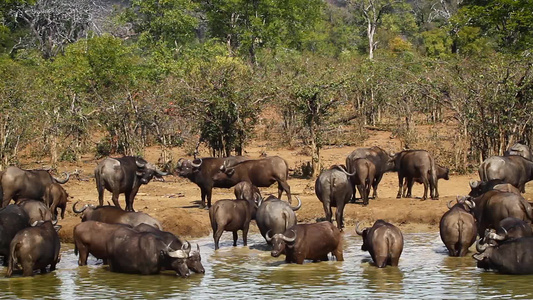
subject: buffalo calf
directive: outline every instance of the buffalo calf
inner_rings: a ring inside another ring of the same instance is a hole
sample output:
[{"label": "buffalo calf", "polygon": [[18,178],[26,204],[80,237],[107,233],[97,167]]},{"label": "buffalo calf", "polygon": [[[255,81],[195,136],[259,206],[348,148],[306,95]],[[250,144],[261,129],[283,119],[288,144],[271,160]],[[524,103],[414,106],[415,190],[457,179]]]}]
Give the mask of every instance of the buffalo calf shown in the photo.
[{"label": "buffalo calf", "polygon": [[46,189],[44,197],[44,201],[50,209],[54,219],[57,219],[58,213],[58,208],[62,209],[61,210],[61,218],[64,219],[64,215],[66,207],[68,200],[68,195],[64,188],[60,184],[56,183],[51,183]]},{"label": "buffalo calf", "polygon": [[360,231],[357,224],[356,229],[356,233],[362,236],[363,240],[363,244],[361,250],[369,252],[376,266],[382,268],[387,265],[398,266],[399,259],[403,250],[403,236],[399,228],[382,220],[377,220],[372,227],[368,227]]},{"label": "buffalo calf", "polygon": [[219,240],[224,231],[231,231],[233,234],[233,246],[237,246],[237,231],[242,229],[243,237],[243,242],[244,246],[247,246],[247,236],[252,215],[253,205],[246,200],[239,199],[235,200],[230,200],[227,199],[223,200],[218,200],[209,210],[209,215],[213,231],[213,235],[215,246],[215,250],[219,249]]}]

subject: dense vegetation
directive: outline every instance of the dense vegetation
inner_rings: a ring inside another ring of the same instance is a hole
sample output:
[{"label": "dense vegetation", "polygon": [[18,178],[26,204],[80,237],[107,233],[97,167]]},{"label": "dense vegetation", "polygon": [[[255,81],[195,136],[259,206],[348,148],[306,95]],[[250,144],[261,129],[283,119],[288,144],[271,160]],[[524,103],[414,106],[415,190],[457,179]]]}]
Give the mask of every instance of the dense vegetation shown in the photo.
[{"label": "dense vegetation", "polygon": [[[0,149],[1,166],[16,163],[21,149],[31,149],[31,155],[50,157],[54,164],[61,160],[78,160],[82,153],[93,152],[101,156],[115,153],[140,154],[146,145],[160,145],[164,157],[172,146],[184,146],[192,153],[198,141],[204,142],[215,155],[239,154],[257,131],[258,116],[266,108],[273,118],[262,122],[265,136],[289,147],[298,142],[309,147],[314,171],[319,170],[319,151],[326,144],[356,144],[367,137],[367,129],[392,131],[406,147],[422,147],[431,149],[440,160],[459,171],[464,171],[487,156],[500,153],[517,140],[533,143],[533,86],[531,70],[533,61],[533,0],[467,0],[463,1],[411,0],[291,0],[283,1],[261,0],[161,0],[101,1],[6,0],[0,4]],[[416,130],[419,124],[429,124],[433,134],[423,140]],[[456,131],[442,134],[442,123]]]}]

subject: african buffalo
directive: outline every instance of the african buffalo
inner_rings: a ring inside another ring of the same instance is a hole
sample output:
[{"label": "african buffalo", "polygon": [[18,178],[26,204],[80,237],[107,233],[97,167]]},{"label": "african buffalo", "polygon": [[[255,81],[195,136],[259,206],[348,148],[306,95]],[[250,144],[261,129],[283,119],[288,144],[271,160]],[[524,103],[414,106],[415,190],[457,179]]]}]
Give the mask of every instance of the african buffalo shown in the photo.
[{"label": "african buffalo", "polygon": [[475,202],[474,215],[476,219],[478,228],[478,233],[482,239],[487,228],[491,228],[496,229],[500,221],[508,217],[514,217],[527,222],[531,222],[533,219],[533,210],[530,204],[520,195],[510,192],[504,192],[497,190],[491,190],[476,198],[470,198],[465,201],[471,201]]},{"label": "african buffalo", "polygon": [[213,231],[213,235],[215,246],[215,250],[219,249],[219,240],[224,231],[231,231],[233,234],[233,246],[237,246],[237,231],[242,229],[243,237],[243,245],[247,247],[247,236],[253,210],[255,210],[255,205],[246,200],[241,199],[233,200],[223,199],[225,200],[219,200],[213,204],[213,205],[209,210],[209,215]]},{"label": "african buffalo", "polygon": [[515,155],[510,156],[493,156],[486,159],[480,166],[478,171],[481,180],[484,181],[499,179],[516,187],[523,193],[525,192],[525,184],[529,181],[533,180],[533,161],[527,159],[521,156]]},{"label": "african buffalo", "polygon": [[35,200],[25,199],[21,199],[23,200],[18,201],[16,205],[20,206],[29,216],[29,223],[32,224],[36,221],[49,221],[53,220],[52,214],[47,206],[43,202]]},{"label": "african buffalo", "polygon": [[106,265],[109,255],[106,246],[108,239],[110,239],[115,230],[125,226],[129,227],[128,225],[120,224],[112,224],[95,221],[88,221],[75,225],[73,232],[73,237],[75,246],[74,253],[79,255],[78,264],[82,266],[87,264],[88,255],[91,254],[98,259],[102,259]]},{"label": "african buffalo", "polygon": [[364,206],[368,205],[370,190],[371,186],[374,181],[376,172],[376,168],[374,164],[371,160],[364,158],[359,158],[352,161],[351,166],[350,172],[353,172],[349,175],[352,185],[354,191],[356,186],[364,202],[363,203]]},{"label": "african buffalo", "polygon": [[346,172],[343,166],[338,166],[334,165],[329,169],[322,172],[315,181],[315,192],[318,198],[323,204],[324,209],[327,221],[332,222],[332,206],[337,208],[335,216],[337,226],[341,231],[344,226],[343,219],[343,213],[344,207],[351,199],[353,192],[353,187],[349,177],[351,174]]},{"label": "african buffalo", "polygon": [[477,241],[476,248],[478,252],[472,256],[478,261],[477,266],[478,268],[491,269],[496,270],[501,273],[508,274],[533,274],[533,255],[531,255],[531,249],[533,249],[533,237],[521,237],[523,238],[514,239],[501,244],[493,243],[481,244],[481,239]]},{"label": "african buffalo", "polygon": [[54,177],[46,170],[24,170],[14,166],[10,166],[2,173],[0,180],[0,190],[3,191],[2,198],[2,207],[7,206],[12,199],[17,200],[20,198],[34,199],[39,200],[44,198],[46,187],[53,183],[65,184],[69,179],[70,175],[66,172],[66,177],[63,181]]},{"label": "african buffalo", "polygon": [[23,276],[32,276],[34,270],[40,269],[42,275],[46,272],[46,267],[50,264],[50,271],[54,271],[59,260],[60,242],[57,232],[61,226],[54,226],[51,221],[41,222],[35,226],[23,229],[17,233],[11,242],[10,247],[10,257],[6,277],[10,277],[15,267],[20,264],[23,271]]},{"label": "african buffalo", "polygon": [[271,234],[284,233],[289,228],[297,224],[297,220],[294,211],[298,210],[302,204],[300,198],[296,197],[299,203],[296,207],[292,207],[285,201],[279,199],[272,195],[271,195],[261,202],[257,210],[256,217],[256,222],[262,236],[266,239],[266,235],[267,231],[271,231]]},{"label": "african buffalo", "polygon": [[62,209],[61,210],[61,218],[64,219],[64,215],[66,207],[68,200],[68,195],[64,188],[57,183],[53,183],[48,186],[45,193],[44,197],[44,201],[48,207],[49,207],[54,219],[58,219],[58,208]]},{"label": "african buffalo", "polygon": [[357,224],[356,229],[356,233],[362,236],[363,240],[363,244],[361,250],[369,252],[376,266],[382,268],[387,265],[398,266],[399,259],[403,249],[403,236],[400,230],[395,226],[382,220],[377,220],[372,227],[368,227],[360,231]]},{"label": "african buffalo", "polygon": [[10,244],[14,236],[21,230],[25,228],[30,226],[29,217],[25,211],[20,207],[13,204],[1,209],[0,210],[0,256],[3,256],[3,265],[7,266],[9,259],[10,248]]},{"label": "african buffalo", "polygon": [[288,197],[289,203],[291,203],[291,197],[290,188],[287,182],[288,176],[288,164],[282,157],[275,156],[252,160],[247,160],[230,165],[227,161],[220,167],[220,171],[213,176],[213,181],[225,181],[233,183],[233,185],[243,181],[249,182],[257,187],[268,187],[277,181],[278,185],[278,198],[281,198],[282,192],[285,191]]},{"label": "african buffalo", "polygon": [[[398,171],[399,188],[397,198],[401,198],[403,194],[402,191],[404,178],[406,178],[408,182],[408,186],[412,186],[412,181],[416,178],[424,184],[424,193],[422,198],[423,200],[427,199],[427,193],[429,187],[431,199],[439,199],[436,170],[434,159],[426,150],[405,150],[395,154],[393,159],[395,164],[394,171]],[[408,190],[407,197],[411,197],[411,190]]]},{"label": "african buffalo", "polygon": [[[373,191],[373,199],[378,197],[377,189],[380,182],[385,172],[393,171],[394,167],[394,163],[388,153],[387,153],[382,149],[376,146],[374,146],[370,148],[361,148],[357,149],[350,153],[346,159],[347,172],[354,173],[353,163],[356,159],[361,158],[365,158],[371,161],[374,165],[376,170],[374,179],[372,183]],[[355,199],[355,188],[353,192],[353,199]]]},{"label": "african buffalo", "polygon": [[[407,197],[407,194],[411,194],[412,189],[414,182],[418,183],[423,184],[423,182],[421,178],[414,178],[409,182],[409,178],[405,178],[403,189],[403,198]],[[439,166],[441,165],[436,164],[436,169],[437,171],[436,175],[438,180],[440,179],[449,180],[449,169],[445,167]]]},{"label": "african buffalo", "polygon": [[230,165],[246,160],[246,157],[238,156],[230,156],[232,157],[218,158],[211,157],[203,158],[199,158],[192,161],[182,159],[178,160],[176,170],[177,174],[181,177],[187,178],[201,189],[201,197],[202,201],[200,207],[203,208],[206,206],[206,198],[207,200],[207,207],[211,208],[212,189],[213,187],[224,188],[231,188],[236,184],[226,180],[218,181],[213,180],[213,176],[219,172],[220,168],[225,162]]},{"label": "african buffalo", "polygon": [[270,236],[270,231],[266,236],[267,240],[271,242],[273,246],[271,254],[274,258],[284,253],[286,256],[285,262],[292,263],[303,264],[305,259],[316,261],[327,261],[330,251],[338,261],[343,261],[342,239],[342,235],[339,229],[334,226],[331,222],[325,221],[312,224],[300,224],[292,226],[283,233],[278,233]]},{"label": "african buffalo", "polygon": [[154,165],[139,157],[127,156],[119,158],[107,158],[99,162],[94,172],[99,199],[99,205],[102,206],[104,198],[104,188],[112,193],[112,200],[115,206],[121,208],[118,200],[119,194],[125,193],[126,211],[134,211],[133,206],[134,199],[139,189],[142,184],[147,184],[154,176],[160,178],[168,174],[158,170]]},{"label": "african buffalo", "polygon": [[504,154],[505,156],[518,155],[523,157],[529,160],[533,160],[533,154],[531,150],[528,146],[521,143],[514,143]]},{"label": "african buffalo", "polygon": [[450,256],[465,256],[468,252],[469,247],[476,241],[477,233],[477,229],[475,219],[472,214],[475,203],[468,201],[466,201],[462,198],[458,198],[456,203],[452,208],[449,201],[448,206],[449,210],[442,217],[440,221],[440,236],[448,251]]},{"label": "african buffalo", "polygon": [[[140,232],[148,232],[153,234],[159,237],[168,245],[173,249],[181,249],[184,244],[188,243],[187,241],[183,242],[176,236],[169,232],[159,230],[149,225],[143,223],[134,227],[133,229]],[[185,259],[187,265],[189,269],[196,273],[205,273],[205,270],[201,262],[201,257],[199,245],[197,244],[196,250],[191,250],[189,254],[188,258]],[[187,244],[186,247],[190,247]]]},{"label": "african buffalo", "polygon": [[531,223],[513,217],[509,217],[504,219],[500,221],[499,226],[495,229],[486,229],[485,235],[483,241],[484,243],[488,243],[492,240],[499,244],[506,241],[523,237],[528,237],[533,236],[533,232],[531,227]]},{"label": "african buffalo", "polygon": [[478,197],[487,192],[494,189],[495,186],[502,184],[506,184],[503,180],[497,179],[496,180],[484,181],[482,181],[470,180],[469,184],[471,189],[469,196],[474,197]]},{"label": "african buffalo", "polygon": [[[261,194],[258,188],[249,182],[244,181],[239,183],[234,187],[234,192],[236,199],[242,199],[246,200],[255,205],[257,205],[261,199]],[[255,220],[255,214],[256,212],[255,209],[252,215],[252,220]]]},{"label": "african buffalo", "polygon": [[157,220],[145,213],[141,212],[127,212],[115,206],[100,206],[96,207],[91,205],[85,205],[82,209],[78,210],[76,208],[77,202],[73,204],[73,212],[78,214],[82,213],[82,222],[89,221],[89,220],[112,224],[117,223],[128,225],[133,227],[138,225],[144,223],[159,229],[162,230],[162,226]]},{"label": "african buffalo", "polygon": [[189,256],[190,250],[190,243],[185,243],[180,250],[174,250],[167,245],[161,238],[151,233],[145,232],[139,232],[131,228],[124,227],[116,229],[109,240],[108,240],[106,246],[109,256],[108,261],[111,272],[150,274],[156,274],[163,270],[173,270],[180,276],[185,277],[189,277],[189,270],[185,260]]}]

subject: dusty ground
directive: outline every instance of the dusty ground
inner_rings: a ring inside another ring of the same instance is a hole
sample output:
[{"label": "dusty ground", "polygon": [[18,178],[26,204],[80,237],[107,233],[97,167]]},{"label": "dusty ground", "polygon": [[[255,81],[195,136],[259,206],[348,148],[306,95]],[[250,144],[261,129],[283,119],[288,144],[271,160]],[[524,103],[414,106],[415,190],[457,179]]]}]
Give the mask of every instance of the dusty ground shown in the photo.
[{"label": "dusty ground", "polygon": [[[437,231],[440,218],[447,209],[446,204],[449,200],[455,199],[457,195],[466,195],[469,191],[468,180],[478,178],[477,174],[465,175],[451,175],[449,181],[439,180],[440,199],[422,201],[418,198],[408,199],[396,199],[398,186],[396,173],[386,173],[379,187],[379,199],[370,200],[370,205],[364,207],[358,204],[348,204],[345,210],[346,230],[353,230],[355,223],[360,222],[367,226],[381,218],[399,226],[403,231],[412,232]],[[187,179],[167,175],[165,182],[152,181],[147,185],[141,187],[134,204],[135,210],[145,212],[160,220],[165,229],[185,238],[207,236],[211,229],[207,210],[196,207],[201,198],[199,188]],[[63,228],[59,234],[64,242],[72,242],[72,228],[81,221],[72,211],[72,205],[76,200],[83,204],[97,204],[97,193],[93,176],[93,171],[97,161],[88,155],[80,163],[60,165],[58,171],[72,171],[79,168],[82,172],[78,180],[75,176],[64,186],[70,196],[70,200],[65,219],[59,221]],[[290,178],[288,182],[293,193],[299,195],[303,203],[302,207],[296,214],[299,222],[315,222],[317,218],[324,218],[324,213],[321,202],[316,197],[314,191],[314,179],[306,179]],[[268,143],[256,143],[246,148],[248,157],[257,158],[263,151],[270,155],[279,155],[288,161],[289,166],[292,170],[311,159],[302,153],[301,149],[269,149]],[[328,147],[321,152],[323,166],[344,163],[346,156],[357,147]],[[384,132],[379,132],[359,147],[378,145],[389,151],[399,151],[399,145]],[[213,201],[233,198],[233,189],[213,189]],[[159,148],[151,148],[146,151],[145,158],[155,163],[159,157]],[[269,188],[261,188],[263,196],[277,192],[277,183]],[[415,184],[413,191],[413,197],[421,197],[423,190],[423,185]],[[525,195],[529,202],[533,200],[533,183],[526,188],[530,192]],[[186,157],[182,149],[177,149],[172,153],[175,158]],[[111,195],[107,190],[104,198],[110,201]],[[124,207],[124,199],[122,194],[119,201]],[[258,231],[256,226],[251,226],[252,232]],[[200,156],[209,156],[205,150]],[[285,193],[281,199],[287,199]]]}]

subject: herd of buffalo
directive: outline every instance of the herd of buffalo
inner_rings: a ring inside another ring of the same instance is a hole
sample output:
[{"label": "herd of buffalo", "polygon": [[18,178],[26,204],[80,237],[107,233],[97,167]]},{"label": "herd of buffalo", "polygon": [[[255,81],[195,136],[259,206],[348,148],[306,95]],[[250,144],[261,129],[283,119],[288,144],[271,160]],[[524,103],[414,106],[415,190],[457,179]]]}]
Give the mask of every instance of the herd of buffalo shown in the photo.
[{"label": "herd of buffalo", "polygon": [[[424,150],[407,150],[391,154],[378,147],[358,148],[347,156],[345,165],[334,165],[320,174],[315,183],[315,195],[322,202],[326,221],[309,224],[297,224],[296,212],[302,205],[300,198],[295,196],[298,203],[293,207],[290,187],[287,182],[290,168],[283,158],[276,156],[253,159],[242,157],[179,159],[174,173],[195,183],[201,190],[201,207],[208,207],[215,249],[219,249],[219,241],[224,231],[233,232],[233,246],[237,245],[237,232],[242,230],[243,242],[247,246],[247,236],[251,220],[255,220],[261,234],[271,247],[271,256],[285,255],[285,262],[302,264],[306,260],[318,261],[327,260],[330,253],[339,261],[343,260],[343,211],[346,204],[356,201],[356,190],[360,195],[362,205],[368,205],[370,198],[377,198],[379,184],[385,172],[398,172],[398,198],[410,197],[414,181],[424,185],[423,198],[439,199],[438,179],[448,180],[448,169],[437,164],[431,154]],[[73,234],[79,266],[86,265],[89,254],[104,261],[112,272],[155,274],[165,270],[172,270],[182,277],[189,277],[189,271],[204,273],[199,246],[194,247],[188,242],[163,229],[159,221],[145,213],[133,211],[134,199],[141,185],[146,184],[153,178],[160,179],[168,174],[140,157],[127,156],[120,158],[107,158],[98,163],[94,173],[98,194],[99,206],[73,204],[73,212],[81,216],[81,223],[75,226]],[[473,255],[478,267],[511,274],[533,274],[533,208],[520,194],[525,192],[525,183],[533,179],[532,151],[525,145],[518,143],[508,149],[503,156],[494,156],[485,160],[479,168],[480,181],[470,181],[470,195],[458,197],[453,207],[448,201],[448,211],[441,217],[440,234],[450,256],[465,256],[476,241],[477,253]],[[57,222],[60,208],[63,219],[68,196],[62,185],[69,180],[69,173],[62,179],[54,177],[46,170],[24,170],[11,165],[0,173],[0,251],[8,278],[16,269],[21,269],[24,276],[32,275],[36,269],[43,273],[54,270],[60,259],[60,242],[57,232],[61,227]],[[358,223],[355,230],[363,239],[362,251],[368,251],[377,267],[397,266],[403,249],[403,235],[397,227],[382,220],[376,220],[372,227],[360,229]],[[212,187],[227,188],[234,187],[235,199],[212,202]],[[268,187],[277,182],[279,195],[263,198],[258,187]],[[104,190],[111,192],[113,205],[104,205]],[[120,193],[125,195],[125,211],[121,207],[118,200]],[[336,227],[332,222],[332,207],[336,207],[335,217]],[[283,192],[287,194],[288,202],[280,200]]]}]

